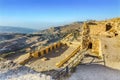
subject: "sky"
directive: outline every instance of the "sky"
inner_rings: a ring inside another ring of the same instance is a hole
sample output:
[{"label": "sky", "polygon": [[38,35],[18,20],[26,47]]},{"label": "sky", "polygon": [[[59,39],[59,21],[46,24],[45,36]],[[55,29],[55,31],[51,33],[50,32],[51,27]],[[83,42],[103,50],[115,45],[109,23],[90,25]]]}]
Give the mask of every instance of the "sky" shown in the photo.
[{"label": "sky", "polygon": [[120,17],[120,0],[0,0],[0,25],[6,26],[10,26],[23,27],[37,29],[43,29],[45,28],[57,26],[72,23],[70,22],[82,21],[91,19],[96,20],[101,20],[108,19],[116,17]]}]

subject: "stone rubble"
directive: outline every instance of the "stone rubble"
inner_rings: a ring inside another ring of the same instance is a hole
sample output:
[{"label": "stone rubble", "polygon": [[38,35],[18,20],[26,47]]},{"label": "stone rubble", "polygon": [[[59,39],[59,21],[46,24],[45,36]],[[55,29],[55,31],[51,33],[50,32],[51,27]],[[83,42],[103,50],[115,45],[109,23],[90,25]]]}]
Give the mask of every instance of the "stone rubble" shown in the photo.
[{"label": "stone rubble", "polygon": [[51,77],[48,75],[47,75],[40,73],[36,72],[33,70],[27,67],[16,64],[9,60],[7,61],[4,60],[0,61],[0,80],[51,80]]}]

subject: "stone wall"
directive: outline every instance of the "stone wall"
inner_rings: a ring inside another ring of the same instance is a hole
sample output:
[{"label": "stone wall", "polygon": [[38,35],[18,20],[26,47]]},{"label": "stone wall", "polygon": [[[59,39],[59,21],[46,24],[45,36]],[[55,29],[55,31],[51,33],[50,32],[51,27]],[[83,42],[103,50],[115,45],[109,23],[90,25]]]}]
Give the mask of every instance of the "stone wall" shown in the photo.
[{"label": "stone wall", "polygon": [[106,30],[106,26],[101,24],[97,25],[99,24],[95,25],[89,25],[90,29],[90,35],[99,35],[105,32]]},{"label": "stone wall", "polygon": [[102,52],[101,47],[101,43],[100,39],[92,39],[92,55],[97,56],[101,58],[102,57],[102,53],[101,50]]},{"label": "stone wall", "polygon": [[81,45],[82,43],[81,47],[82,49],[86,49],[89,44],[91,38],[90,37],[89,32],[90,34],[90,29],[87,23],[84,23],[83,27],[82,28],[82,36]]},{"label": "stone wall", "polygon": [[99,33],[105,32],[106,29],[105,26],[102,26],[102,28],[99,24],[99,26],[95,24],[91,24],[91,25],[88,23],[84,23],[82,31],[82,39],[81,43],[82,45],[82,49],[91,49],[90,55],[100,57],[102,56],[101,49],[101,42],[99,38],[98,38],[94,36],[101,34]]}]

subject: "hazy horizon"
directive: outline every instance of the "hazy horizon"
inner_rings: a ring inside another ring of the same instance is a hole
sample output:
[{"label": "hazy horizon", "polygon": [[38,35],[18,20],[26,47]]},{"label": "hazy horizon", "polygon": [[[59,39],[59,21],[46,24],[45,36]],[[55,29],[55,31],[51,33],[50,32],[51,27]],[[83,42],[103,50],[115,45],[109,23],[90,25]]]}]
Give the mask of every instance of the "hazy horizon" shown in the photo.
[{"label": "hazy horizon", "polygon": [[89,19],[98,20],[103,20],[112,18],[116,17],[120,17],[120,0],[0,0],[0,25],[5,26],[13,26],[18,27],[16,26],[22,27],[36,29],[45,29],[49,27],[53,27],[63,25],[68,24],[72,22],[80,21],[84,21]]}]

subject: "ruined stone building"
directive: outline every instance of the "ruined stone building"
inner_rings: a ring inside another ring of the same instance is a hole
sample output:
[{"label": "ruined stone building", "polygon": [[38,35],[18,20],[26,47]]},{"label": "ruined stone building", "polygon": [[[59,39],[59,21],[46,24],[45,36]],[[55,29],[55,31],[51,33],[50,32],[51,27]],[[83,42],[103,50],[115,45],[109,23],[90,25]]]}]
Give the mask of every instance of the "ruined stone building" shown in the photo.
[{"label": "ruined stone building", "polygon": [[81,40],[82,47],[80,48],[85,49],[89,49],[91,55],[92,54],[94,56],[102,56],[102,51],[101,44],[102,46],[101,41],[101,36],[104,37],[102,36],[109,37],[110,38],[118,35],[119,34],[119,30],[117,29],[119,29],[119,25],[120,23],[119,22],[115,23],[111,21],[107,22],[103,21],[105,22],[86,22],[83,24],[82,31],[81,36],[82,34],[82,42]]}]

